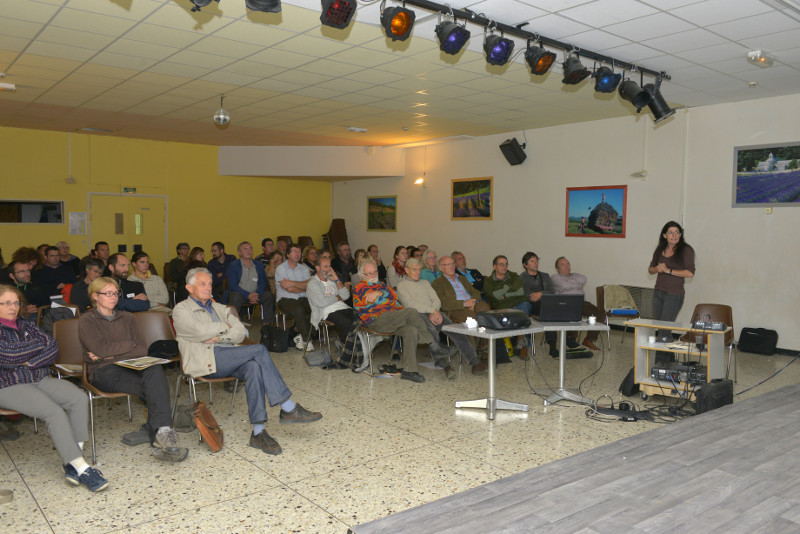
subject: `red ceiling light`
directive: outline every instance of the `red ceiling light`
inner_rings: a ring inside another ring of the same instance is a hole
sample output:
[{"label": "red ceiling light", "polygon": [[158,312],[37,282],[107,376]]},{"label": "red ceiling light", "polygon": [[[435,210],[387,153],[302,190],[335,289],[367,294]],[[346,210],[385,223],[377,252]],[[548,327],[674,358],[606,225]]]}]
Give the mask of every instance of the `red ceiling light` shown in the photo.
[{"label": "red ceiling light", "polygon": [[320,18],[321,24],[339,29],[343,29],[347,27],[355,14],[356,8],[356,0],[322,0],[322,12]]}]

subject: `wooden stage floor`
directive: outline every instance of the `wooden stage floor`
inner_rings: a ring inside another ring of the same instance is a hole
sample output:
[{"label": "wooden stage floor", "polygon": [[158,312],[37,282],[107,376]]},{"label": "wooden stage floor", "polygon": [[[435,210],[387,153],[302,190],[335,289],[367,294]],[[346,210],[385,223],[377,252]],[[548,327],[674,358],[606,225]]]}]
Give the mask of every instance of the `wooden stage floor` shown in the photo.
[{"label": "wooden stage floor", "polygon": [[703,532],[707,533],[800,533],[800,384],[795,384],[566,458],[350,529],[354,534],[391,533],[571,533],[594,534]]}]

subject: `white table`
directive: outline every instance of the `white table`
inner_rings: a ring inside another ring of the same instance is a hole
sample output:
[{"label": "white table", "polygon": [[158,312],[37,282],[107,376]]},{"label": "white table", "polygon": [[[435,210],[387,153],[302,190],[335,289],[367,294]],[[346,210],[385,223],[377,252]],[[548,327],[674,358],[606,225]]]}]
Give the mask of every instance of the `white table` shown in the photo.
[{"label": "white table", "polygon": [[[558,331],[559,357],[559,383],[558,388],[552,390],[546,389],[553,393],[544,400],[544,405],[553,404],[562,400],[567,400],[584,404],[592,404],[593,400],[582,396],[576,388],[566,388],[565,381],[566,357],[566,332],[571,331],[602,331],[609,335],[610,330],[608,325],[601,323],[590,324],[584,321],[574,322],[540,322],[532,320],[532,328],[535,327],[537,332],[542,331],[546,332],[551,331]],[[605,346],[601,343],[602,350],[605,351]]]},{"label": "white table", "polygon": [[496,411],[500,409],[505,410],[528,411],[528,405],[506,401],[496,398],[495,387],[495,340],[522,335],[528,335],[543,331],[540,326],[532,326],[520,329],[508,330],[494,330],[486,328],[481,331],[477,328],[469,329],[462,323],[443,326],[441,331],[461,334],[489,340],[488,357],[488,372],[489,390],[488,397],[483,399],[464,401],[456,401],[455,408],[473,408],[486,409],[490,420],[494,420]]}]

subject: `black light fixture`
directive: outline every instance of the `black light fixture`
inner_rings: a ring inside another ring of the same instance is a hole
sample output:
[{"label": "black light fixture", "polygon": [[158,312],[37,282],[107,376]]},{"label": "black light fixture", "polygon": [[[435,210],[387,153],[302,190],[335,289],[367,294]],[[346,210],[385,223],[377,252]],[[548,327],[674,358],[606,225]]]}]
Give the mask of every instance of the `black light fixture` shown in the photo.
[{"label": "black light fixture", "polygon": [[281,0],[245,0],[246,8],[254,11],[269,12],[274,13],[281,12]]},{"label": "black light fixture", "polygon": [[320,18],[321,24],[339,29],[343,29],[347,27],[351,21],[356,11],[356,0],[322,0],[322,12]]},{"label": "black light fixture", "polygon": [[557,57],[555,53],[547,50],[543,46],[539,45],[531,46],[529,40],[525,55],[525,59],[530,67],[532,74],[539,75],[543,75],[548,72]]},{"label": "black light fixture", "polygon": [[485,36],[484,42],[483,46],[487,63],[494,65],[502,66],[508,62],[514,49],[514,43],[512,40],[496,35],[493,32]]},{"label": "black light fixture", "polygon": [[623,99],[629,101],[636,109],[638,114],[642,108],[648,105],[652,99],[652,95],[641,87],[635,82],[629,79],[623,81],[619,86],[618,92]]},{"label": "black light fixture", "polygon": [[[440,21],[442,13],[440,11],[439,15],[440,19],[435,29],[436,34],[440,44],[440,50],[448,54],[453,55],[458,54],[470,37],[470,32],[462,25],[457,24],[455,17],[451,20]],[[450,13],[452,17],[452,9]]]},{"label": "black light fixture", "polygon": [[592,74],[591,71],[582,64],[578,56],[575,52],[570,52],[567,56],[563,64],[564,77],[562,83],[569,85],[574,85],[579,83]]},{"label": "black light fixture", "polygon": [[[190,8],[192,12],[198,12],[204,7],[208,6],[212,1],[213,0],[190,0],[194,7]],[[214,0],[218,2],[221,0]]]},{"label": "black light fixture", "polygon": [[386,36],[394,41],[398,40],[403,41],[410,37],[415,19],[415,13],[405,7],[405,1],[402,7],[391,7],[384,10],[385,0],[381,4],[381,15],[380,20]]},{"label": "black light fixture", "polygon": [[657,78],[654,84],[646,84],[643,88],[651,97],[649,103],[647,104],[654,117],[654,122],[657,124],[662,121],[675,114],[675,110],[670,107],[660,92],[661,78]]},{"label": "black light fixture", "polygon": [[612,69],[604,66],[602,66],[594,72],[593,76],[595,79],[595,91],[603,93],[612,93],[616,89],[622,78],[622,74],[618,73],[614,73]]}]

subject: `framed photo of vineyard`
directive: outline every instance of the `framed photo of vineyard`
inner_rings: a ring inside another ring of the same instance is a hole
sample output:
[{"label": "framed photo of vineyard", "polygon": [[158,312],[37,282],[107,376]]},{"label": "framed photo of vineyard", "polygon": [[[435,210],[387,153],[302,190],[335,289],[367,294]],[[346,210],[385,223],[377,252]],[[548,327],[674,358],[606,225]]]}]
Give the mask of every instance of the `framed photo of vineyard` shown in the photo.
[{"label": "framed photo of vineyard", "polygon": [[623,185],[610,186],[578,187],[566,189],[566,212],[565,235],[571,237],[602,237],[625,238],[626,231],[627,185]]},{"label": "framed photo of vineyard", "polygon": [[734,167],[732,207],[784,206],[800,206],[800,142],[795,143],[734,147]]},{"label": "framed photo of vineyard", "polygon": [[380,197],[367,197],[367,231],[397,231],[397,196],[384,196]]}]

